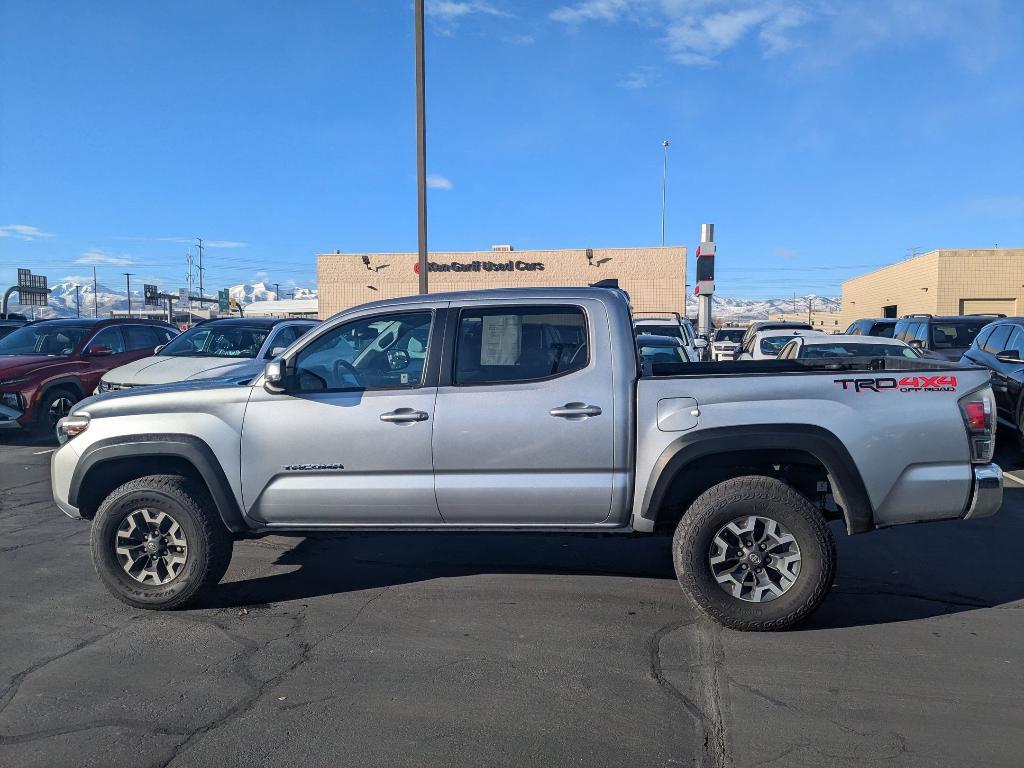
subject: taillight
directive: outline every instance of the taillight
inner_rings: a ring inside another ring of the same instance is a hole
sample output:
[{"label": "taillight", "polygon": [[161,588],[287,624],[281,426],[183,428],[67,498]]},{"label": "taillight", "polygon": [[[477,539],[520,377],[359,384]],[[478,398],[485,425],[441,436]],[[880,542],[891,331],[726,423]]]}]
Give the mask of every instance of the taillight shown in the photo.
[{"label": "taillight", "polygon": [[968,434],[972,462],[979,463],[989,463],[993,457],[994,449],[994,437],[995,423],[991,398],[987,393],[982,392],[970,395],[959,402],[962,415]]}]

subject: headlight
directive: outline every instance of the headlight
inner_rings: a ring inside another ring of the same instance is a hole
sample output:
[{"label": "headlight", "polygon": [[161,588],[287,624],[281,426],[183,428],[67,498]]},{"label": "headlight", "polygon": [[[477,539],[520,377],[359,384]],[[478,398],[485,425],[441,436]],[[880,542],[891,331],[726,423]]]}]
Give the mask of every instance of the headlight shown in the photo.
[{"label": "headlight", "polygon": [[111,383],[105,380],[101,380],[98,387],[98,392],[104,392],[109,391],[113,388]]},{"label": "headlight", "polygon": [[74,437],[82,433],[88,428],[90,421],[88,414],[75,414],[64,417],[59,420],[56,427],[58,442],[62,445]]},{"label": "headlight", "polygon": [[30,376],[25,376],[21,377],[5,379],[0,379],[0,386],[4,386],[20,384],[25,382],[29,380]]},{"label": "headlight", "polygon": [[0,401],[6,406],[17,410],[21,410],[21,403],[19,394],[11,392],[12,393],[3,393],[0,397]]}]

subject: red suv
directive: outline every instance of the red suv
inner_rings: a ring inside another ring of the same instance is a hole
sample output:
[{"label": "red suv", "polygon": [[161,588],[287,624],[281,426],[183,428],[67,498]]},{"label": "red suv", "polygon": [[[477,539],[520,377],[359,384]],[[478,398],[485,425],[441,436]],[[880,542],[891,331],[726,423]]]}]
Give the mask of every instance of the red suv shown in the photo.
[{"label": "red suv", "polygon": [[42,433],[54,434],[56,423],[77,401],[92,394],[103,374],[114,368],[153,354],[154,349],[178,335],[177,329],[167,323],[142,319],[101,319],[81,318],[39,321],[23,326],[0,339],[0,429],[35,429]]}]

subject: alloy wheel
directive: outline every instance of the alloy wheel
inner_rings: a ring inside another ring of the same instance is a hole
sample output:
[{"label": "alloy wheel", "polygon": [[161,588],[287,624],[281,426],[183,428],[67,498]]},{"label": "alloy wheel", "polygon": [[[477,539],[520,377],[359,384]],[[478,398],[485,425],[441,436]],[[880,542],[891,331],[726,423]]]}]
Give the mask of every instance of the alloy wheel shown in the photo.
[{"label": "alloy wheel", "polygon": [[713,576],[722,589],[732,596],[748,602],[761,603],[773,600],[786,593],[795,583],[800,571],[801,553],[794,536],[776,520],[759,515],[746,515],[734,519],[722,526],[712,539],[709,554],[709,562]]},{"label": "alloy wheel", "polygon": [[160,510],[136,509],[129,513],[120,524],[115,535],[115,552],[124,571],[133,579],[142,584],[164,585],[179,575],[187,562],[188,552],[187,538],[179,523],[170,515]]}]

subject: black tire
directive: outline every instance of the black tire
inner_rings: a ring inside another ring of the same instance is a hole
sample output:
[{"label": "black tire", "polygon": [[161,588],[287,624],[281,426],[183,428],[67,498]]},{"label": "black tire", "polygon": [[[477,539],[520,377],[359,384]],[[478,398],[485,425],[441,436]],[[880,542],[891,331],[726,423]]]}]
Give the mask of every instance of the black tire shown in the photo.
[{"label": "black tire", "polygon": [[[92,522],[91,547],[94,567],[99,578],[114,596],[128,605],[141,609],[168,610],[184,607],[205,590],[216,585],[226,572],[231,560],[233,541],[205,489],[183,477],[172,475],[150,475],[127,482],[116,489],[102,502]],[[133,512],[142,509],[150,510],[152,515],[162,513],[178,524],[187,544],[187,554],[179,572],[163,584],[142,583],[126,571],[116,551],[118,529]]]},{"label": "black tire", "polygon": [[[793,627],[812,613],[828,594],[834,578],[836,563],[835,542],[827,523],[817,509],[803,496],[781,481],[766,476],[742,476],[719,483],[700,495],[682,517],[675,531],[672,545],[674,566],[680,585],[694,604],[711,618],[729,628],[745,631],[777,631]],[[781,595],[764,602],[751,602],[732,595],[716,581],[710,560],[713,539],[726,524],[745,515],[757,515],[775,520],[794,537],[800,553],[800,570],[792,584]]]},{"label": "black tire", "polygon": [[[58,404],[63,403],[67,405],[67,410],[81,399],[77,392],[65,387],[55,387],[43,395],[39,403],[36,415],[35,428],[36,434],[42,437],[49,437],[56,440],[56,424],[59,417],[53,418],[51,412]],[[67,415],[63,411],[60,415]],[[61,411],[66,410],[61,407]]]}]

